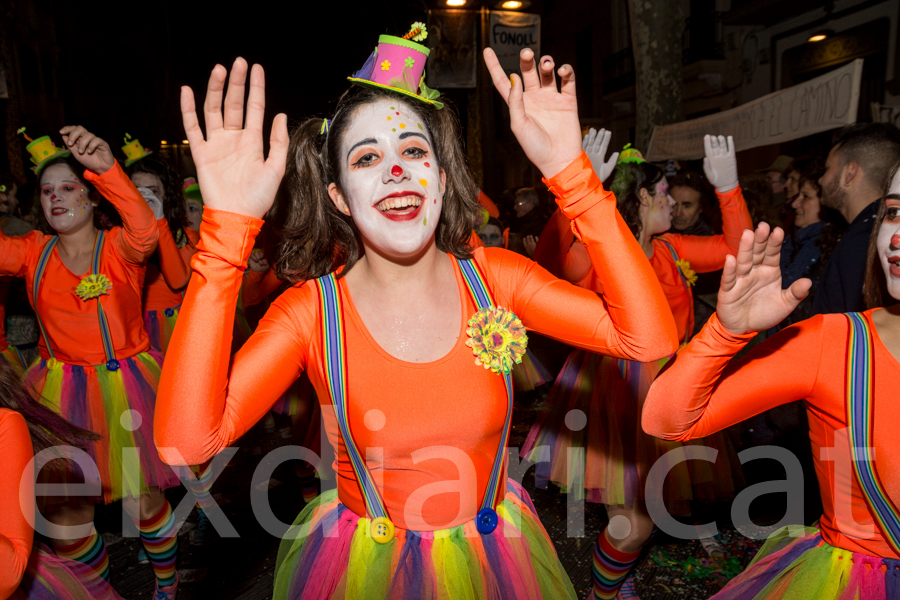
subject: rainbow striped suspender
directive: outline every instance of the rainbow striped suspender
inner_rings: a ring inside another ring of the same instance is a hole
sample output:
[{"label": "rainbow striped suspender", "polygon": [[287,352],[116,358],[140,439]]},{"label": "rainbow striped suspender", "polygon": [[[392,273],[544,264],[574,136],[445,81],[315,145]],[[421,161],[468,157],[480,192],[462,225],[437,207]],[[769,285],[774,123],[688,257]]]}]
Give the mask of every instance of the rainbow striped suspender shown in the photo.
[{"label": "rainbow striped suspender", "polygon": [[[344,319],[340,289],[332,273],[316,280],[320,297],[322,320],[322,334],[325,374],[340,431],[352,465],[363,494],[368,514],[372,518],[369,529],[370,535],[377,543],[388,543],[394,536],[394,526],[387,514],[381,494],[359,451],[351,433],[347,413],[347,373]],[[506,449],[510,428],[513,404],[513,388],[511,374],[503,375],[507,391],[507,414],[499,446],[495,458],[490,479],[476,521],[477,530],[483,534],[491,533],[497,526],[498,519],[494,507],[499,500],[497,496],[506,470]],[[478,309],[487,308],[494,305],[490,292],[477,265],[472,260],[460,260],[459,265],[468,289]]]},{"label": "rainbow striped suspender", "polygon": [[850,435],[850,447],[858,453],[853,463],[856,475],[866,501],[885,539],[895,553],[900,554],[900,515],[887,495],[875,470],[874,455],[874,416],[872,364],[873,356],[873,341],[867,320],[858,313],[847,313],[850,329],[846,382],[846,399],[847,423]]},{"label": "rainbow striped suspender", "polygon": [[[42,321],[39,310],[37,309],[39,293],[44,273],[51,254],[58,241],[58,236],[53,236],[45,246],[39,258],[35,272],[33,286],[33,299],[36,318],[40,332],[51,358],[55,357],[50,340]],[[99,298],[97,298],[98,316],[101,336],[107,361],[106,366],[108,370],[115,371],[119,369],[119,363],[116,359],[108,321]],[[91,263],[91,274],[96,276],[99,272],[100,259],[105,237],[105,230],[98,230],[94,246]]]}]

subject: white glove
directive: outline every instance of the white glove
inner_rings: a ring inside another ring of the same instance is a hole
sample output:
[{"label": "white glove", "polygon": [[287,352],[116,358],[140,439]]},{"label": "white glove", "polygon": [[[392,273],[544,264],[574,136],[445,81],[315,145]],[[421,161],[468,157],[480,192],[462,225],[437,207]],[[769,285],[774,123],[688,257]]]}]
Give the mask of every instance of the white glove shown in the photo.
[{"label": "white glove", "polygon": [[148,188],[142,187],[137,188],[153,212],[156,219],[157,220],[164,218],[163,201]]},{"label": "white glove", "polygon": [[582,146],[590,161],[594,171],[601,181],[605,181],[612,173],[615,168],[620,152],[616,152],[611,155],[608,161],[604,161],[605,156],[611,139],[611,132],[601,128],[598,132],[595,128],[590,128],[589,132],[584,136]]},{"label": "white glove", "polygon": [[724,136],[705,135],[704,140],[705,152],[706,156],[704,160],[704,171],[708,180],[716,189],[720,193],[726,193],[738,187],[739,183],[733,137],[728,135],[727,142]]}]

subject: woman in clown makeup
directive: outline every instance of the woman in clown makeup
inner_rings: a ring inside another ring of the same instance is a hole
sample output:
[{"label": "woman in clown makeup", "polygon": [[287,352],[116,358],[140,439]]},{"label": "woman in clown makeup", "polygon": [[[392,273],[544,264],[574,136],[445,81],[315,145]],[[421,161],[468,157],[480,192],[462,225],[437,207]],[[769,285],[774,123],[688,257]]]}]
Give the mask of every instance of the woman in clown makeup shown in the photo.
[{"label": "woman in clown makeup", "polygon": [[743,360],[732,360],[757,333],[782,322],[808,294],[812,282],[804,277],[783,290],[780,255],[784,232],[762,223],[755,232],[744,231],[737,257],[727,259],[718,295],[717,312],[652,385],[641,420],[646,433],[668,440],[691,440],[708,435],[782,404],[805,399],[809,421],[809,436],[825,512],[812,528],[796,523],[773,532],[745,571],[713,597],[718,600],[900,598],[900,444],[893,427],[898,409],[897,381],[900,377],[900,235],[900,162],[892,168],[870,240],[864,296],[870,309],[859,313],[818,315],[784,329],[752,349]]},{"label": "woman in clown makeup", "polygon": [[[141,295],[147,258],[155,251],[159,235],[153,210],[115,160],[107,143],[80,126],[66,126],[60,131],[65,147],[55,147],[47,136],[29,143],[38,181],[34,218],[42,230],[11,238],[0,235],[0,275],[24,277],[41,333],[40,355],[24,376],[42,402],[75,426],[99,434],[100,439],[88,445],[89,465],[67,475],[64,484],[86,483],[79,496],[71,492],[41,499],[42,511],[50,523],[68,528],[48,532],[57,555],[87,564],[105,579],[109,579],[107,551],[93,524],[95,503],[122,500],[123,509],[137,525],[157,579],[156,600],[172,598],[178,585],[174,559],[177,552],[173,512],[162,490],[179,485],[175,472],[161,461],[152,438],[154,409],[162,359],[151,347],[141,319]],[[103,198],[113,205],[123,225],[110,227],[97,208]]]},{"label": "woman in clown makeup", "polygon": [[[604,297],[557,279],[526,258],[501,249],[469,248],[477,211],[476,188],[468,170],[455,114],[421,81],[428,49],[414,42],[423,27],[415,27],[406,39],[386,35],[341,99],[331,121],[306,121],[288,137],[285,115],[274,117],[268,160],[263,155],[264,74],[260,66],[253,66],[244,125],[245,60],[235,60],[225,93],[227,71],[218,65],[211,74],[205,105],[206,139],[199,127],[192,90],[183,89],[182,112],[206,205],[195,267],[162,378],[155,433],[164,461],[181,464],[205,461],[241,437],[305,369],[323,406],[325,435],[336,450],[337,488],[309,503],[283,538],[275,582],[275,598],[576,598],[572,586],[523,488],[506,477],[506,450],[512,405],[512,369],[524,353],[528,328],[598,353],[638,360],[658,359],[676,349],[675,324],[650,265],[582,152],[573,69],[525,49],[521,56],[521,76],[507,77],[491,49],[484,52],[495,86],[510,106],[512,130],[570,218],[604,280]],[[232,361],[228,355],[230,325],[247,256],[284,175],[292,206],[275,269],[285,281],[307,283],[285,290]]]}]

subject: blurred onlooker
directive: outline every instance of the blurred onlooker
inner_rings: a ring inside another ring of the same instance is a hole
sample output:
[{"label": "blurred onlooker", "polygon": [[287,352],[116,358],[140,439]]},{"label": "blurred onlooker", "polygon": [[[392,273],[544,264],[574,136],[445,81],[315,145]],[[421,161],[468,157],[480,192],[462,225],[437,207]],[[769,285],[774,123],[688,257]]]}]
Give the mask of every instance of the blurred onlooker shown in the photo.
[{"label": "blurred onlooker", "polygon": [[478,235],[485,247],[506,248],[506,242],[503,224],[496,218],[492,216],[488,218],[486,224],[478,231]]},{"label": "blurred onlooker", "polygon": [[672,212],[672,232],[687,235],[697,235],[708,236],[717,233],[709,216],[710,208],[709,196],[712,189],[701,174],[691,171],[687,171],[672,178],[669,183],[670,194],[675,202]]},{"label": "blurred onlooker", "polygon": [[795,214],[794,224],[796,229],[789,235],[785,235],[781,256],[782,287],[786,289],[800,278],[809,278],[813,282],[810,293],[800,304],[772,333],[783,327],[810,317],[815,296],[824,268],[840,238],[842,230],[843,218],[837,213],[821,204],[821,196],[822,188],[818,182],[825,170],[823,164],[813,162],[805,166],[804,173],[797,181],[799,192],[791,203]]},{"label": "blurred onlooker", "polygon": [[892,125],[881,123],[855,123],[844,127],[835,133],[825,166],[825,172],[819,181],[822,188],[821,204],[839,211],[849,225],[825,267],[813,304],[812,314],[855,312],[864,310],[863,287],[867,265],[867,251],[884,183],[892,166],[900,157],[900,131]]},{"label": "blurred onlooker", "polygon": [[34,227],[19,217],[17,193],[18,187],[16,180],[10,174],[2,174],[0,177],[0,229],[8,236],[20,236],[32,231]]},{"label": "blurred onlooker", "polygon": [[774,197],[769,179],[762,173],[740,177],[740,184],[755,228],[761,222],[766,222],[772,227],[781,226],[781,219],[779,218]]},{"label": "blurred onlooker", "polygon": [[515,218],[510,230],[524,238],[530,235],[539,236],[548,219],[541,207],[540,197],[534,188],[522,188],[516,191],[514,204]]},{"label": "blurred onlooker", "polygon": [[814,169],[822,168],[822,161],[818,158],[807,156],[795,158],[789,165],[786,174],[786,182],[784,188],[786,199],[784,203],[779,207],[779,214],[786,232],[793,227],[793,222],[796,215],[792,203],[800,193],[800,182],[803,177]]},{"label": "blurred onlooker", "polygon": [[779,155],[775,160],[772,165],[757,172],[765,174],[775,201],[780,205],[785,199],[785,188],[788,169],[794,158],[786,155]]}]

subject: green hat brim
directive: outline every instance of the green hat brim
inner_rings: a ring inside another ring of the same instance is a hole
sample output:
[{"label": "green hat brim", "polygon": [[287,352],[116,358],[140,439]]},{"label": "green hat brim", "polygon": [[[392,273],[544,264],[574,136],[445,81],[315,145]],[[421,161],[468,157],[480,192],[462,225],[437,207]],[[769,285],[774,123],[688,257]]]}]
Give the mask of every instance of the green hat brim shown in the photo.
[{"label": "green hat brim", "polygon": [[46,165],[51,161],[58,158],[66,158],[72,155],[71,151],[65,150],[61,151],[49,156],[33,167],[32,169],[37,177],[39,177],[41,172]]},{"label": "green hat brim", "polygon": [[443,109],[443,103],[435,100],[431,100],[419,95],[400,88],[390,86],[373,82],[368,80],[352,77],[348,77],[348,80],[354,84],[369,87],[375,87],[391,91],[410,97],[431,105],[438,109]]},{"label": "green hat brim", "polygon": [[125,162],[125,166],[128,167],[135,163],[136,162],[152,154],[154,152],[150,151],[146,151],[142,156],[135,158],[131,159],[127,159]]},{"label": "green hat brim", "polygon": [[203,203],[202,197],[199,185],[191,186],[183,191],[183,197],[186,199],[193,200],[198,202]]}]

